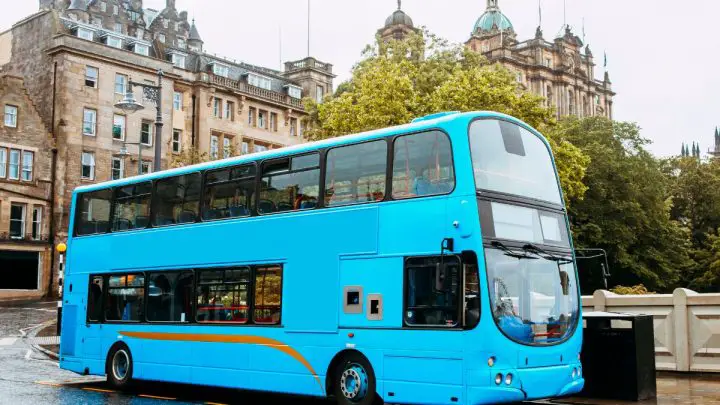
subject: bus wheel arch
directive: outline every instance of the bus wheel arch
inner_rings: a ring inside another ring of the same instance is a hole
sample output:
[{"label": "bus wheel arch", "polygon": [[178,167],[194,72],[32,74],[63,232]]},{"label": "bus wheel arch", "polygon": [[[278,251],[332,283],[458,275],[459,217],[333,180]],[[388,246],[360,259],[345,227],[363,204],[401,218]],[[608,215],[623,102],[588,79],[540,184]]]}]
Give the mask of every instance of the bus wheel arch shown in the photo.
[{"label": "bus wheel arch", "polygon": [[113,387],[121,389],[129,387],[131,383],[134,369],[133,358],[130,348],[123,342],[117,342],[112,345],[107,354],[105,371],[107,376],[107,380]]},{"label": "bus wheel arch", "polygon": [[[377,391],[376,378],[374,370],[369,360],[364,354],[359,351],[350,349],[346,349],[337,353],[331,361],[326,372],[326,395],[335,397],[338,404],[351,403],[356,403],[360,405],[377,405],[383,403],[380,395]],[[361,399],[352,401],[346,398],[340,386],[340,382],[355,377],[366,378],[368,384],[364,389],[358,391],[366,391]],[[344,365],[353,365],[353,367],[344,367]]]}]

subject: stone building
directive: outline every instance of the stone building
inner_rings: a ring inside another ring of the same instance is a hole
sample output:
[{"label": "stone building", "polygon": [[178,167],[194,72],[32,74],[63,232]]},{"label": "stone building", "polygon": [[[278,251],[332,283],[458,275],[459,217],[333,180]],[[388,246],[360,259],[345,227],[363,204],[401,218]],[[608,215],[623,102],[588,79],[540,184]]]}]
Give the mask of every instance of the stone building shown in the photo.
[{"label": "stone building", "polygon": [[164,10],[143,8],[142,0],[39,0],[40,11],[17,23],[0,35],[0,68],[3,73],[25,78],[25,93],[36,107],[42,125],[34,129],[49,132],[56,145],[56,170],[48,176],[55,184],[55,191],[49,198],[52,208],[42,212],[46,217],[53,211],[52,223],[56,232],[49,236],[54,245],[67,239],[71,190],[81,185],[125,177],[153,170],[155,104],[152,99],[146,99],[141,86],[133,86],[135,97],[147,108],[132,114],[127,114],[113,106],[123,98],[130,82],[153,85],[158,81],[157,71],[162,71],[161,113],[164,124],[161,143],[163,168],[186,151],[195,151],[214,159],[286,146],[303,142],[302,118],[306,115],[301,101],[304,96],[319,100],[333,91],[332,65],[311,57],[286,63],[283,71],[261,67],[208,53],[195,22],[188,20],[187,12],[176,9],[174,0],[167,0]]},{"label": "stone building", "polygon": [[[522,41],[518,39],[510,19],[502,13],[497,0],[487,0],[487,7],[484,13],[478,18],[466,43],[468,47],[483,54],[489,61],[501,64],[515,74],[522,87],[545,98],[548,106],[555,107],[558,116],[576,115],[580,117],[593,116],[604,116],[612,119],[614,94],[607,71],[602,80],[596,79],[594,56],[588,46],[566,26],[562,28],[560,35],[551,41],[545,40],[542,30],[538,27],[534,38]],[[401,38],[415,28],[410,17],[399,9],[387,20],[384,28],[379,31],[380,38]]]},{"label": "stone building", "polygon": [[53,231],[49,219],[52,208],[52,166],[54,150],[54,143],[35,106],[25,89],[22,78],[0,73],[0,107],[3,113],[3,119],[0,128],[0,297],[13,298],[40,298],[49,287],[52,252],[49,235]]}]

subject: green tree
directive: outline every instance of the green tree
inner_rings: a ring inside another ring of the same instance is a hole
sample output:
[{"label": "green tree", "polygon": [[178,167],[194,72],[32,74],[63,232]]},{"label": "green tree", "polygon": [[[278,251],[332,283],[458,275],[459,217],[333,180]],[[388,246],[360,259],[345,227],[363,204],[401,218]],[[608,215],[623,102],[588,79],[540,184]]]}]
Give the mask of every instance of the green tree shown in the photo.
[{"label": "green tree", "polygon": [[[403,40],[379,41],[365,50],[363,59],[354,67],[350,81],[341,84],[336,93],[321,104],[309,99],[304,100],[308,112],[306,136],[314,140],[405,124],[417,117],[443,111],[465,111],[492,110],[512,115],[545,132],[556,125],[554,110],[544,106],[543,99],[523,90],[511,73],[498,65],[490,65],[483,56],[461,45],[452,44],[424,30]],[[586,189],[582,180],[589,159],[577,148],[560,136],[550,136],[549,140],[555,155],[562,185],[568,200],[580,200]]]},{"label": "green tree", "polygon": [[569,212],[576,244],[581,247],[599,247],[607,250],[614,284],[633,285],[641,283],[654,290],[668,290],[674,287],[680,278],[681,272],[691,266],[689,235],[680,223],[671,218],[671,200],[666,198],[670,185],[668,180],[661,170],[662,166],[645,148],[649,141],[640,137],[640,128],[634,123],[616,122],[600,117],[582,119],[572,118],[563,119],[555,129],[563,138],[571,142],[591,157],[584,181],[588,188],[584,199],[572,201]]}]

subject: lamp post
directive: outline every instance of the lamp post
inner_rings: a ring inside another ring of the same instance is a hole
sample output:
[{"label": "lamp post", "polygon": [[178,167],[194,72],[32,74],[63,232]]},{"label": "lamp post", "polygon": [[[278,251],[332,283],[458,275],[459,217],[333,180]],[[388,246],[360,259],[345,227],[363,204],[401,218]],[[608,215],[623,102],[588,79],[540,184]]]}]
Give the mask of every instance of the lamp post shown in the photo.
[{"label": "lamp post", "polygon": [[128,151],[127,145],[138,145],[138,175],[142,175],[142,162],[143,164],[142,155],[142,149],[144,144],[141,142],[123,142],[123,145],[119,151],[118,156],[122,157],[123,159],[131,155]]},{"label": "lamp post", "polygon": [[[157,85],[153,85],[142,83],[134,82],[130,78],[125,96],[121,101],[114,105],[128,114],[144,109],[143,105],[137,102],[134,96],[133,90],[133,86],[137,86],[142,87],[144,98],[152,101],[156,104],[155,138],[155,154],[154,158],[153,171],[161,171],[162,148],[161,144],[162,140],[162,130],[163,124],[161,110],[162,84],[162,78],[164,74],[162,70],[158,70],[157,74],[158,78]],[[139,161],[139,172],[141,175],[142,160]],[[139,144],[140,154],[143,146]]]}]

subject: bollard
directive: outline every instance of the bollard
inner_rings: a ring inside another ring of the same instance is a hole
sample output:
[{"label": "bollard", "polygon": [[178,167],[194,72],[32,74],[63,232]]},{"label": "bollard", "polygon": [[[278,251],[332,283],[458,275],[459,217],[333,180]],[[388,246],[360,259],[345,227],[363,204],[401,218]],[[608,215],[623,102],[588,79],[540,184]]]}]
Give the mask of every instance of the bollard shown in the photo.
[{"label": "bollard", "polygon": [[60,336],[61,332],[62,314],[62,300],[58,300],[57,303],[57,323],[56,328],[57,332],[57,336]]}]

